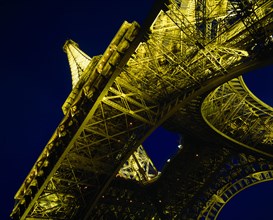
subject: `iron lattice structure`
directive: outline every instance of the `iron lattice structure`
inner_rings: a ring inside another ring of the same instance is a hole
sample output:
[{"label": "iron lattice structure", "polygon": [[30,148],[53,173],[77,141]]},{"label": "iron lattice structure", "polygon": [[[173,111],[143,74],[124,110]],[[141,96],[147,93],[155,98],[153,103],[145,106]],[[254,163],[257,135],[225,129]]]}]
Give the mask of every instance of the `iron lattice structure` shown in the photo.
[{"label": "iron lattice structure", "polygon": [[[142,28],[137,22],[124,22],[103,54],[91,58],[79,49],[78,45],[70,39],[65,43],[64,50],[67,54],[72,74],[72,91],[63,106],[64,117],[15,196],[16,204],[11,214],[12,219],[67,219],[215,219],[223,207],[232,197],[245,188],[255,184],[273,179],[272,145],[273,137],[273,109],[260,101],[248,89],[240,76],[244,73],[272,62],[273,34],[273,2],[264,0],[186,0],[178,1],[158,2]],[[177,154],[165,167],[161,174],[157,171],[141,144],[159,125],[183,135],[183,141]]]}]

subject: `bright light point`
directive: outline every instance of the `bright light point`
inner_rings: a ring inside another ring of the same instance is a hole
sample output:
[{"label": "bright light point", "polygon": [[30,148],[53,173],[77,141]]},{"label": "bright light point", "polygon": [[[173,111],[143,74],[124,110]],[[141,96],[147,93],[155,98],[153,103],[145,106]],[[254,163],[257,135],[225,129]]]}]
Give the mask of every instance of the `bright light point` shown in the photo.
[{"label": "bright light point", "polygon": [[200,155],[198,154],[194,155],[197,157]]},{"label": "bright light point", "polygon": [[180,143],[178,146],[179,149],[182,149],[182,145]]},{"label": "bright light point", "polygon": [[170,159],[168,159],[167,162],[170,162]]}]

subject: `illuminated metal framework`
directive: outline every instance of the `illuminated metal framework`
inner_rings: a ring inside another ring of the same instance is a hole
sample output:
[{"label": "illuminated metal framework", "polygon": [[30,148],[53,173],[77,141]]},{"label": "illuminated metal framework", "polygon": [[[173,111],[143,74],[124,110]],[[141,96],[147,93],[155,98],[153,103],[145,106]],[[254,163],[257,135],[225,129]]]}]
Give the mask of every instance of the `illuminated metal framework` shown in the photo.
[{"label": "illuminated metal framework", "polygon": [[216,89],[207,96],[202,105],[202,112],[203,116],[207,122],[213,129],[245,147],[250,146],[254,148],[260,144],[270,147],[273,143],[273,109],[260,101],[248,90],[241,77],[229,81]]},{"label": "illuminated metal framework", "polygon": [[[166,2],[151,20],[150,25],[141,29],[137,23],[124,22],[119,30],[102,55],[91,58],[79,49],[78,45],[71,40],[65,42],[64,49],[67,54],[72,75],[72,90],[63,106],[64,117],[15,196],[16,204],[11,214],[12,219],[121,219],[161,219],[166,217],[181,219],[212,219],[216,217],[223,206],[231,197],[244,188],[260,182],[272,179],[272,109],[253,96],[239,77],[243,73],[272,61],[273,29],[273,2],[264,0],[187,0]],[[160,125],[189,137],[174,159],[168,165],[160,176],[141,144]]]},{"label": "illuminated metal framework", "polygon": [[137,184],[125,182],[119,179],[115,179],[104,193],[99,201],[91,213],[92,219],[187,219],[215,219],[223,207],[231,198],[244,189],[253,185],[263,182],[273,180],[273,163],[261,158],[258,158],[252,155],[237,152],[226,148],[211,146],[203,142],[197,142],[193,138],[180,149],[178,154],[167,164],[158,180],[149,186],[141,187]]}]

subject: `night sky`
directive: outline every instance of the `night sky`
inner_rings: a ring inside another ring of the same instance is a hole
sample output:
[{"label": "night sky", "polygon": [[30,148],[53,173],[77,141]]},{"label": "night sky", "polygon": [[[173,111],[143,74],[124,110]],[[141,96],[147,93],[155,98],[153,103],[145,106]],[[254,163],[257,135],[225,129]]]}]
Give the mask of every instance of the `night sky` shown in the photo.
[{"label": "night sky", "polygon": [[[148,14],[155,0],[140,0],[131,2],[123,0],[113,1],[109,0],[99,1],[86,0],[72,1],[44,0],[36,1],[17,1],[1,0],[0,5],[1,49],[0,53],[1,75],[1,84],[0,88],[1,100],[1,106],[0,111],[1,115],[0,150],[1,157],[0,164],[1,173],[0,204],[0,219],[8,220],[14,204],[13,197],[19,188],[46,144],[57,127],[63,116],[61,107],[71,90],[71,77],[66,55],[62,49],[64,43],[67,39],[71,39],[78,43],[81,49],[91,57],[103,53],[124,20],[131,22],[135,20],[141,24]],[[268,219],[268,214],[273,215],[273,183],[262,183],[256,187],[252,187],[244,191],[234,198],[223,210],[219,219]],[[256,91],[263,100],[273,106],[273,86],[272,67],[267,68],[251,73],[248,80],[251,91]],[[178,146],[179,137],[174,134],[172,140],[163,136],[163,141],[159,140],[153,143],[147,143],[161,149],[168,145]],[[160,169],[169,155],[150,155]],[[248,210],[242,209],[247,203]],[[258,211],[259,204],[262,211]],[[251,208],[253,203],[255,208]]]}]

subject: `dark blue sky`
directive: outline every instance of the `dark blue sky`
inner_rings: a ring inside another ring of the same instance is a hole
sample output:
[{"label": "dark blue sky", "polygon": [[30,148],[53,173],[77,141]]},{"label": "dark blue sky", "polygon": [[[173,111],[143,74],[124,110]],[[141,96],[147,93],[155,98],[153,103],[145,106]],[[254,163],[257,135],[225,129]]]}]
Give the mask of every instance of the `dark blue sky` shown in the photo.
[{"label": "dark blue sky", "polygon": [[[1,99],[1,105],[0,112],[2,116],[0,138],[1,142],[0,149],[1,158],[0,163],[2,177],[1,181],[0,200],[1,205],[0,220],[8,219],[14,203],[13,196],[19,188],[44,147],[62,118],[61,107],[71,89],[71,78],[66,55],[62,49],[65,40],[72,39],[78,43],[81,49],[91,56],[103,53],[118,29],[124,20],[143,22],[155,0],[141,0],[130,2],[124,0],[114,1],[109,0],[99,1],[86,0],[72,1],[44,0],[38,1],[7,1],[0,1],[0,22],[1,32],[0,36],[1,44],[0,60],[1,68],[1,85],[0,89]],[[266,97],[272,97],[273,91],[265,86]],[[158,165],[167,158],[153,157]],[[171,141],[176,145],[179,137]],[[272,83],[271,75],[266,81]],[[261,72],[259,79],[263,78]],[[264,85],[262,81],[256,82]],[[249,217],[244,219],[257,219]],[[165,143],[170,142],[165,138]],[[273,186],[270,191],[272,196]]]}]

